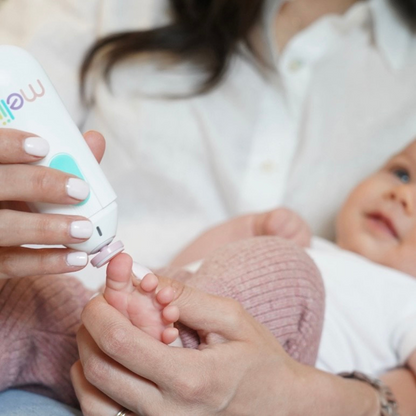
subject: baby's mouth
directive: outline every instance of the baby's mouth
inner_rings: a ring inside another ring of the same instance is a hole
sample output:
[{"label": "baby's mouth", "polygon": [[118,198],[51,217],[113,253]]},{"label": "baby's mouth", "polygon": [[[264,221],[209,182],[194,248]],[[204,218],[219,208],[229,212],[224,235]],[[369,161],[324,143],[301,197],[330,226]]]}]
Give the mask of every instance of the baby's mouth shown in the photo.
[{"label": "baby's mouth", "polygon": [[399,239],[399,236],[397,232],[393,222],[388,217],[383,214],[379,212],[374,212],[376,213],[371,213],[366,215],[367,218],[374,224],[379,228],[380,228],[388,233],[393,237],[396,239]]}]

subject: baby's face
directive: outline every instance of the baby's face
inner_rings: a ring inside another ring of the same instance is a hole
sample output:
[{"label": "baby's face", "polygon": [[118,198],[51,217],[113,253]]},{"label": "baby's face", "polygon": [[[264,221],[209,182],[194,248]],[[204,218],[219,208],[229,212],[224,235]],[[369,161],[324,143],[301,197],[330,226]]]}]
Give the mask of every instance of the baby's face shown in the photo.
[{"label": "baby's face", "polygon": [[416,140],[400,153],[389,160],[384,167],[365,180],[353,190],[340,212],[337,221],[337,242],[340,247],[360,254],[373,261],[404,272],[416,277]]}]

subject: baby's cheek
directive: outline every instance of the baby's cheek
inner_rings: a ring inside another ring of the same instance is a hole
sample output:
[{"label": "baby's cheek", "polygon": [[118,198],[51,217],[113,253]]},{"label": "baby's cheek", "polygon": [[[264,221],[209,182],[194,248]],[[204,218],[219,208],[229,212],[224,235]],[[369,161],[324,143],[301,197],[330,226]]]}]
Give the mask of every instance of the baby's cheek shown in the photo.
[{"label": "baby's cheek", "polygon": [[373,257],[374,248],[372,248],[373,242],[368,240],[368,238],[357,230],[354,226],[346,227],[348,226],[341,226],[338,233],[336,242],[338,246],[344,249],[361,255],[367,257]]},{"label": "baby's cheek", "polygon": [[362,256],[375,263],[390,267],[393,267],[393,263],[397,261],[396,255],[392,254],[392,249],[391,245],[374,238],[370,235],[358,233],[352,233],[344,240],[345,242],[342,248],[353,252]]}]

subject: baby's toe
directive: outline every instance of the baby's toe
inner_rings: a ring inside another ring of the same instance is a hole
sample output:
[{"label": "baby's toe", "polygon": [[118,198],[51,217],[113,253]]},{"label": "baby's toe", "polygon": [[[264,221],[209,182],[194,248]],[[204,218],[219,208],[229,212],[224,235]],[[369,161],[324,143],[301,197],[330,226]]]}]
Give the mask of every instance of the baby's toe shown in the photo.
[{"label": "baby's toe", "polygon": [[174,297],[174,292],[172,287],[168,286],[166,287],[165,287],[158,292],[156,296],[156,300],[162,305],[166,305],[173,301]]},{"label": "baby's toe", "polygon": [[153,274],[147,274],[140,282],[140,288],[145,292],[150,293],[156,290],[156,289],[158,285],[158,278]]},{"label": "baby's toe", "polygon": [[178,329],[173,327],[169,327],[164,330],[162,334],[162,342],[166,344],[169,344],[173,342],[178,338],[178,333],[179,335]]},{"label": "baby's toe", "polygon": [[177,306],[171,305],[167,305],[162,311],[162,316],[166,323],[168,324],[176,322],[179,318],[179,310]]}]

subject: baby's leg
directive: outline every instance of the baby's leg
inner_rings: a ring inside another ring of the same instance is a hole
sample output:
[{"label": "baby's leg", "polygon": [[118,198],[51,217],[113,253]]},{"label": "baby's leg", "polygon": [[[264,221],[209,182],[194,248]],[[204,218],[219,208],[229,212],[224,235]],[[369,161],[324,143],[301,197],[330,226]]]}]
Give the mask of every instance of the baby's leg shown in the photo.
[{"label": "baby's leg", "polygon": [[[294,244],[275,237],[256,237],[227,245],[219,249],[206,259],[199,270],[191,277],[185,278],[187,284],[217,295],[234,298],[242,304],[247,311],[270,330],[289,354],[296,360],[311,365],[315,363],[322,329],[324,310],[324,288],[319,271],[304,250]],[[196,348],[199,343],[195,333],[186,328],[180,328],[180,336],[185,347]],[[171,276],[175,274],[175,270],[164,269],[163,273]]]},{"label": "baby's leg", "polygon": [[130,319],[133,324],[157,339],[168,344],[172,342],[177,338],[178,330],[173,327],[173,323],[179,318],[179,312],[177,307],[169,304],[173,300],[174,294],[172,287],[166,287],[156,293],[158,278],[149,271],[143,275],[143,279],[139,280],[132,275],[132,260],[127,254],[121,254],[112,260],[108,265],[107,272],[106,286],[104,292],[104,296],[108,303],[114,307]]}]

